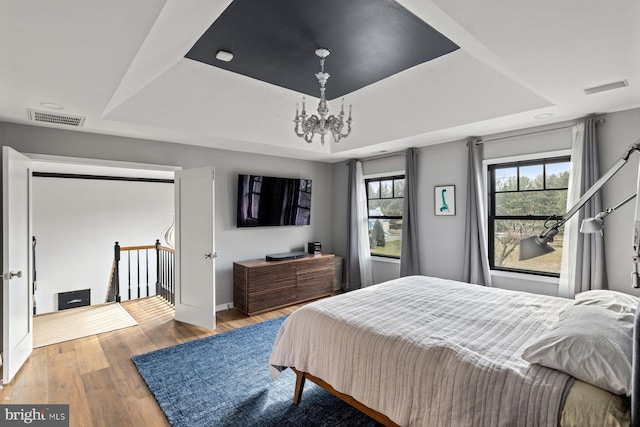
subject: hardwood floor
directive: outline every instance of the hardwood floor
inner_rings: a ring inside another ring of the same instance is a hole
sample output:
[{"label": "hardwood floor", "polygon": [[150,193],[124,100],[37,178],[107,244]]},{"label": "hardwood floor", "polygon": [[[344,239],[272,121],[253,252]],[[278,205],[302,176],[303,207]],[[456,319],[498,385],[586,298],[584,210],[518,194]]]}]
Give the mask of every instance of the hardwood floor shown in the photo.
[{"label": "hardwood floor", "polygon": [[217,313],[217,329],[212,331],[175,321],[173,310],[157,296],[144,299],[127,301],[121,304],[138,322],[136,326],[35,349],[30,357],[10,384],[4,386],[0,393],[2,404],[69,404],[70,426],[86,427],[111,426],[169,426],[168,422],[132,362],[131,356],[171,346],[291,313],[302,305],[293,306],[260,315],[248,317],[233,309]]}]

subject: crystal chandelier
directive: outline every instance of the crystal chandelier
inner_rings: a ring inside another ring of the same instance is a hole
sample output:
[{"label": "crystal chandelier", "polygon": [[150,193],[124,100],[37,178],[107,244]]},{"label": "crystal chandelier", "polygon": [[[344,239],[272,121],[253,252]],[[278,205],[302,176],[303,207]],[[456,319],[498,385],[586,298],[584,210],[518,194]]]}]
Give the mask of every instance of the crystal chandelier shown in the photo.
[{"label": "crystal chandelier", "polygon": [[[320,84],[320,101],[317,109],[319,117],[315,115],[307,116],[305,109],[305,96],[302,100],[302,113],[298,114],[298,104],[296,104],[296,115],[294,121],[295,125],[294,130],[297,136],[305,139],[306,143],[311,143],[313,138],[316,134],[320,134],[322,146],[325,142],[325,135],[330,132],[335,142],[339,142],[341,138],[345,138],[350,134],[352,121],[351,112],[351,104],[349,107],[349,117],[345,122],[344,103],[344,98],[342,102],[341,110],[338,116],[331,115],[327,117],[329,110],[325,96],[325,85],[330,75],[324,72],[324,62],[326,57],[331,53],[328,49],[320,48],[314,52],[320,59],[321,71],[315,75]],[[347,128],[346,133],[342,133],[346,122]]]}]

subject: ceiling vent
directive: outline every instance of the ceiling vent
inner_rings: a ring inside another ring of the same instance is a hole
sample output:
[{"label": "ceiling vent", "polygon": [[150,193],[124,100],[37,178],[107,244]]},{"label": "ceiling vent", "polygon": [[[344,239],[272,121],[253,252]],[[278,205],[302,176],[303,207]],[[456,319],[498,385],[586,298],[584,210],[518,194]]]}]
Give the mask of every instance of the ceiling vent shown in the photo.
[{"label": "ceiling vent", "polygon": [[54,113],[29,109],[28,110],[28,114],[29,120],[40,122],[71,126],[77,127],[81,127],[84,123],[85,117],[76,116],[65,114]]},{"label": "ceiling vent", "polygon": [[590,88],[584,89],[585,94],[590,95],[596,93],[607,91],[614,89],[628,86],[628,83],[626,79],[621,81],[620,81],[602,85]]}]

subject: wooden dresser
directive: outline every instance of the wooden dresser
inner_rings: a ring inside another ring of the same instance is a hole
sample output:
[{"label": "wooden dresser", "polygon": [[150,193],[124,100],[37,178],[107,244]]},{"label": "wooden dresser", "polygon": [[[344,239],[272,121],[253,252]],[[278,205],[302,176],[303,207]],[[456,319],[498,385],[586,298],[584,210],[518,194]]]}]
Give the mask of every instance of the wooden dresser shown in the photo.
[{"label": "wooden dresser", "polygon": [[324,254],[322,255],[311,255],[307,258],[279,261],[266,261],[262,259],[242,261],[233,263],[233,306],[249,316],[260,313],[329,295],[334,291],[334,254]]}]

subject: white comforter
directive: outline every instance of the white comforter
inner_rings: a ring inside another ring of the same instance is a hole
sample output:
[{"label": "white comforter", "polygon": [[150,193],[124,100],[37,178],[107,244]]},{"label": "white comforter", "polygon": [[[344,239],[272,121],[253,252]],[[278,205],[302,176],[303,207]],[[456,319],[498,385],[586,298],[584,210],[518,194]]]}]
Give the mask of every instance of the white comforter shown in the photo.
[{"label": "white comforter", "polygon": [[569,376],[558,371],[527,363],[521,357],[522,351],[530,342],[556,322],[560,311],[571,304],[572,300],[502,290],[423,276],[411,276],[311,303],[295,312],[281,326],[270,360],[271,377],[277,377],[281,370],[292,367],[323,379],[339,391],[384,414],[400,426],[532,426],[557,425],[562,398]]}]

